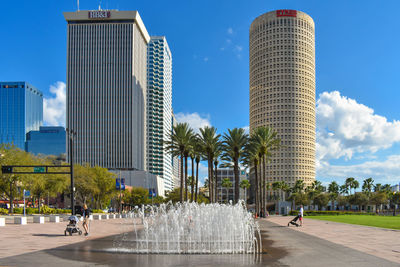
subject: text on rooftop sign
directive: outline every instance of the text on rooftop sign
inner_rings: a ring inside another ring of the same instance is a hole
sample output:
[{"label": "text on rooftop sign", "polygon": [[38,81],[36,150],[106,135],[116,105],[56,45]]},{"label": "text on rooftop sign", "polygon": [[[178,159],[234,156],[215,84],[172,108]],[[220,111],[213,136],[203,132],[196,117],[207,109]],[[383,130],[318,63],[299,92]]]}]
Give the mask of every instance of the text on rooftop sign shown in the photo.
[{"label": "text on rooftop sign", "polygon": [[111,16],[111,12],[109,11],[89,11],[88,13],[88,17],[91,19],[99,19],[110,18]]},{"label": "text on rooftop sign", "polygon": [[297,11],[295,10],[277,10],[276,12],[276,16],[279,17],[297,17]]}]

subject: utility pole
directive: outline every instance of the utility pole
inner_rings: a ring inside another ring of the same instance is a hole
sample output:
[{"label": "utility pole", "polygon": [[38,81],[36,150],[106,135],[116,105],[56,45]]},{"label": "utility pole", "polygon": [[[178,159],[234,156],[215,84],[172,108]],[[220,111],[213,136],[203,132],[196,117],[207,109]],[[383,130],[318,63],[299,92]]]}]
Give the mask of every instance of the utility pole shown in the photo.
[{"label": "utility pole", "polygon": [[70,180],[71,188],[70,186],[71,194],[71,214],[74,215],[75,215],[75,193],[73,165],[73,139],[76,134],[77,133],[72,130],[67,128],[66,131],[69,141],[69,152],[70,172]]},{"label": "utility pole", "polygon": [[122,180],[121,173],[121,169],[119,169],[119,184],[120,198],[120,202],[119,200],[120,204],[119,210],[120,212],[118,213],[122,214]]}]

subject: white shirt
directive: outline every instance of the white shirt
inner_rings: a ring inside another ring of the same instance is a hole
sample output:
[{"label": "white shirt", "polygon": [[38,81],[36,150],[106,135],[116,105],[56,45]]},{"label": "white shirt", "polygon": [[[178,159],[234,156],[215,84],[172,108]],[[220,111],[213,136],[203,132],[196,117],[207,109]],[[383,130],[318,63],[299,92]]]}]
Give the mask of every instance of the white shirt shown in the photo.
[{"label": "white shirt", "polygon": [[299,214],[302,218],[303,216],[303,208],[300,208],[298,216]]}]

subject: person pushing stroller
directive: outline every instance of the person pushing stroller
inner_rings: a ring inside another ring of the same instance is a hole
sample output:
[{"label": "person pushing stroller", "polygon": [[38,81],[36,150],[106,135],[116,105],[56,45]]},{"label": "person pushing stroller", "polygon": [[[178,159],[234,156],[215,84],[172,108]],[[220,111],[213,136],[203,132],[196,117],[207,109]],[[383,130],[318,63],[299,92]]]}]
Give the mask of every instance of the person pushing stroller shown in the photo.
[{"label": "person pushing stroller", "polygon": [[[303,205],[300,205],[300,209],[298,215],[292,220],[288,223],[288,227],[291,225],[289,224],[295,225],[297,227],[302,226],[303,222],[303,214],[304,210],[303,209]],[[300,222],[300,224],[297,223],[297,220],[301,221]]]}]

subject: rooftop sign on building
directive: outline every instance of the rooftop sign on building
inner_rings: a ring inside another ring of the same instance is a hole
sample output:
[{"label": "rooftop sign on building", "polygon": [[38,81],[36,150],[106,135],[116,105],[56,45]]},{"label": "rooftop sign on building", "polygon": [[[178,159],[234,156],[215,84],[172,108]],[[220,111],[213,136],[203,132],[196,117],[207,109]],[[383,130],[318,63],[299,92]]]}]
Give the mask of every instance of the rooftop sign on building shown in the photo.
[{"label": "rooftop sign on building", "polygon": [[104,11],[100,10],[98,11],[89,11],[88,14],[88,18],[93,19],[101,19],[110,18],[111,16],[111,12],[109,11]]},{"label": "rooftop sign on building", "polygon": [[295,10],[276,10],[276,16],[279,17],[297,17],[297,11]]}]

